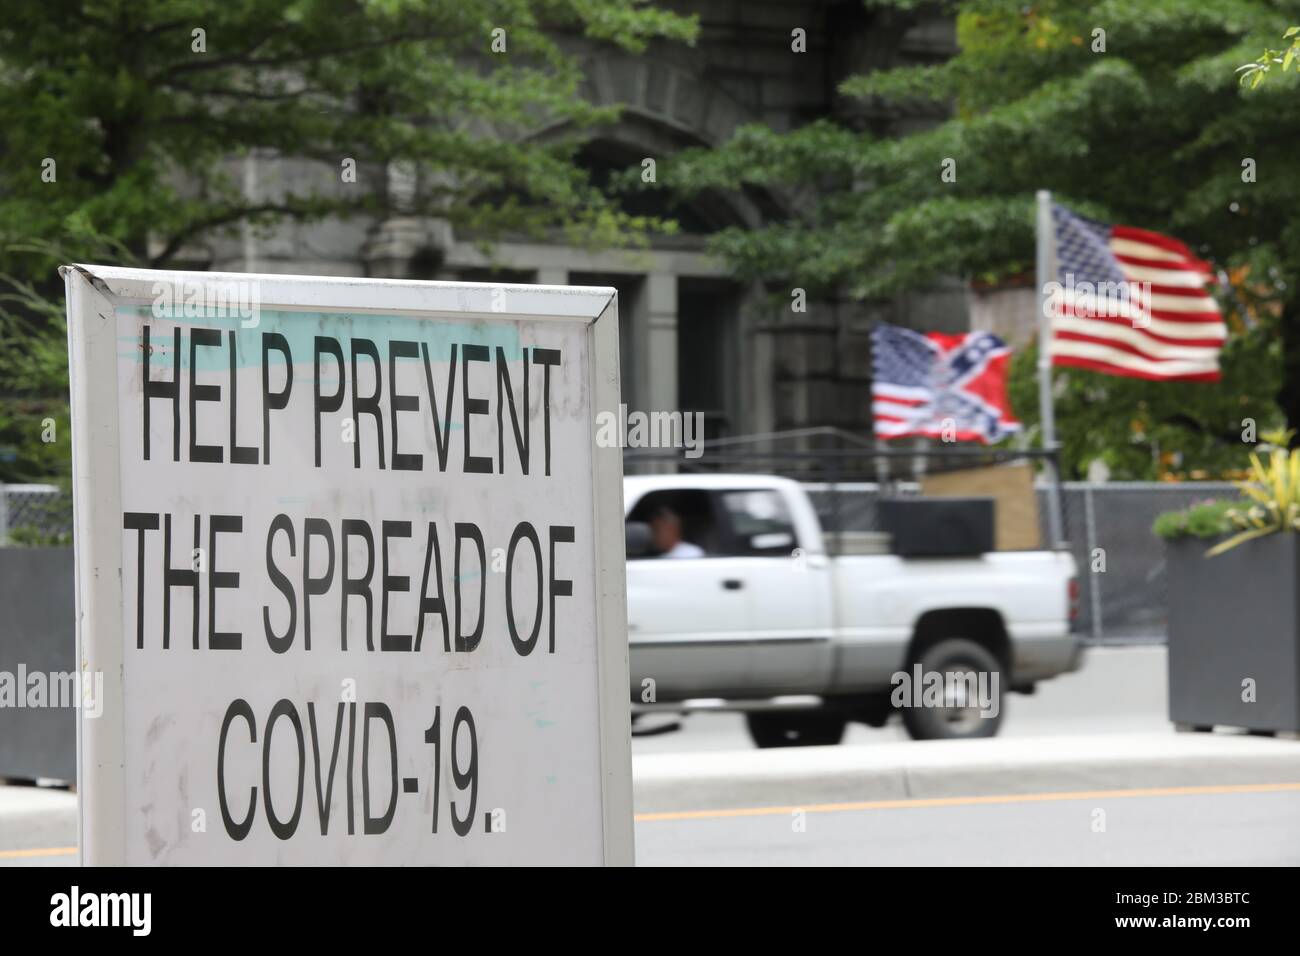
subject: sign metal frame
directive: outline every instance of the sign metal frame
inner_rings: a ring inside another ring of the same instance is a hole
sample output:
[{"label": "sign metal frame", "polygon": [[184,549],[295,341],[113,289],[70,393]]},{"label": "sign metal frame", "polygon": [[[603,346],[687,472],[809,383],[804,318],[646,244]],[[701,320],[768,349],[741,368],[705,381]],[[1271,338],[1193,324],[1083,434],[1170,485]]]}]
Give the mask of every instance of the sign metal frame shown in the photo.
[{"label": "sign metal frame", "polygon": [[[61,267],[67,299],[72,429],[77,665],[84,679],[102,672],[102,716],[89,720],[79,710],[77,723],[78,837],[81,865],[122,865],[127,859],[125,828],[127,768],[125,764],[122,504],[118,404],[117,307],[152,303],[157,283],[257,283],[262,308],[296,311],[410,315],[414,318],[503,321],[511,318],[585,322],[591,444],[597,699],[603,858],[605,865],[630,865],[634,862],[621,447],[602,447],[594,441],[596,413],[618,407],[620,400],[617,293],[610,287],[554,286],[149,270],[77,264]],[[503,289],[511,307],[504,313],[496,308]]]}]

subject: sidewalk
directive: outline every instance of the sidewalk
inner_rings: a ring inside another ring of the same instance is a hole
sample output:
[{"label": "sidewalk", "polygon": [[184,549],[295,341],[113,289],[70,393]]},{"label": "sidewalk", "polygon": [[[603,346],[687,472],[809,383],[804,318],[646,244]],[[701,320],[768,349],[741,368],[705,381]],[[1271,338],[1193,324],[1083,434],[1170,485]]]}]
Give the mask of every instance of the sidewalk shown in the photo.
[{"label": "sidewalk", "polygon": [[885,742],[877,745],[638,755],[634,757],[635,807],[638,814],[871,801],[916,800],[980,796],[1052,794],[1164,788],[1226,787],[1257,784],[1290,784],[1300,788],[1300,741],[1226,733],[1208,734],[1154,734],[1022,737],[967,741]]},{"label": "sidewalk", "polygon": [[[635,810],[639,815],[889,801],[939,801],[950,798],[1021,796],[1026,800],[1055,800],[1066,794],[1098,796],[1117,791],[1205,788],[1281,785],[1286,789],[1300,789],[1300,741],[1228,733],[1200,734],[1158,734],[1020,737],[971,741],[883,742],[874,745],[638,755],[633,758]],[[76,844],[76,796],[64,790],[0,785],[0,864],[75,864],[76,856],[64,852],[31,854],[25,851],[67,848]]]},{"label": "sidewalk", "polygon": [[67,848],[77,844],[76,820],[77,798],[75,794],[63,789],[13,785],[0,785],[0,865],[25,864],[74,864],[76,857],[68,854],[31,856],[27,851]]}]

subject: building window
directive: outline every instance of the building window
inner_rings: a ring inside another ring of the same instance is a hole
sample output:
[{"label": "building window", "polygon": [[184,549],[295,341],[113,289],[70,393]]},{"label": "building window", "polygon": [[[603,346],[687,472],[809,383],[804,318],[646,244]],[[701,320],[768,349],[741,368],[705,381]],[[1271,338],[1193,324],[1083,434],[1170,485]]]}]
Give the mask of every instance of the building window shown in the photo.
[{"label": "building window", "polygon": [[740,352],[738,329],[739,291],[734,283],[686,279],[679,281],[677,335],[679,404],[683,412],[703,412],[706,441],[739,433],[738,405]]}]

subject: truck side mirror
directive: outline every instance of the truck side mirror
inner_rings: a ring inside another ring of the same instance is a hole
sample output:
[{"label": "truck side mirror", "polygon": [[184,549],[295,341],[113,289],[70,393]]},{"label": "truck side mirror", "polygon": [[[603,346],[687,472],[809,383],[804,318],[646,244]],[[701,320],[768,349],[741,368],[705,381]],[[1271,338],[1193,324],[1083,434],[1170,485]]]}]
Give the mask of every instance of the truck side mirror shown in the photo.
[{"label": "truck side mirror", "polygon": [[626,558],[631,559],[649,557],[654,554],[653,538],[649,525],[643,522],[629,521],[625,524]]}]

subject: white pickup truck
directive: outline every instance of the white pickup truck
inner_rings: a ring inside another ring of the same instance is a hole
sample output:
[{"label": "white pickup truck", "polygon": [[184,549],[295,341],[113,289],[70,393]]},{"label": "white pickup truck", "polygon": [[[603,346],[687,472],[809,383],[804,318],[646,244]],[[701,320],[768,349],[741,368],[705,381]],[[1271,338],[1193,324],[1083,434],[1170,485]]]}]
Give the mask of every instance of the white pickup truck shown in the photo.
[{"label": "white pickup truck", "polygon": [[[992,736],[1000,725],[1004,691],[1032,692],[1036,682],[1078,668],[1082,646],[1071,630],[1078,598],[1074,558],[1064,551],[1008,551],[953,558],[905,558],[889,553],[830,555],[816,511],[799,482],[767,476],[673,474],[625,477],[624,493],[628,535],[627,590],[633,720],[643,724],[648,713],[723,709],[745,711],[751,736],[759,747],[839,743],[849,720],[881,727],[896,709],[916,739]],[[660,556],[648,526],[666,522],[679,528],[692,557]]]}]

